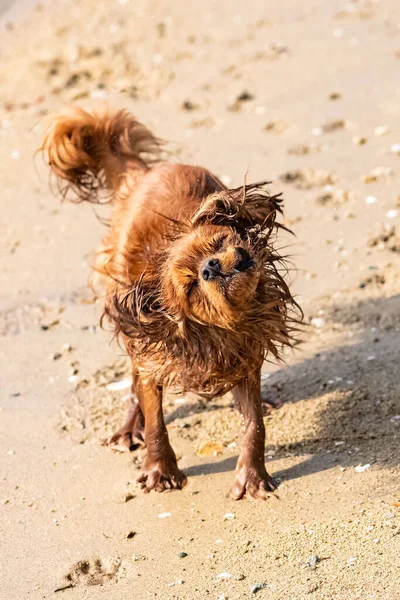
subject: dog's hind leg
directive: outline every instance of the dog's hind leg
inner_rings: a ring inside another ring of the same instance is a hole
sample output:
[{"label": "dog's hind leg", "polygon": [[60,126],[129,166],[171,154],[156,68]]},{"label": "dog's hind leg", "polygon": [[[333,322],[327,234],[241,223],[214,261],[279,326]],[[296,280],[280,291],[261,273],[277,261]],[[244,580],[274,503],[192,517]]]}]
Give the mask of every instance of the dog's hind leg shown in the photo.
[{"label": "dog's hind leg", "polygon": [[284,401],[280,398],[277,397],[276,393],[272,393],[264,388],[261,388],[261,399],[263,412],[264,416],[271,414],[272,411],[280,408],[284,405]]},{"label": "dog's hind leg", "polygon": [[102,440],[102,445],[107,446],[114,450],[122,452],[132,451],[141,448],[145,448],[144,435],[144,416],[140,406],[136,392],[136,388],[138,383],[138,375],[136,366],[133,366],[132,373],[131,405],[129,409],[127,418],[123,426],[114,434],[108,438]]}]

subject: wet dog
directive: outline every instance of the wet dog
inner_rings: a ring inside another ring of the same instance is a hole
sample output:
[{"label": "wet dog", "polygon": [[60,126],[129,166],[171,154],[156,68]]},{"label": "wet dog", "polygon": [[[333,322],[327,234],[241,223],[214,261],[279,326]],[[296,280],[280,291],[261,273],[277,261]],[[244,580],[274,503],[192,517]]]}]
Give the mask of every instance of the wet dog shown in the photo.
[{"label": "wet dog", "polygon": [[291,344],[293,332],[301,316],[285,280],[285,262],[274,247],[280,227],[277,218],[282,211],[280,196],[270,196],[262,182],[228,190],[213,173],[201,167],[161,162],[160,142],[149,130],[126,111],[111,112],[107,109],[91,112],[76,108],[52,121],[42,147],[49,165],[59,184],[60,194],[75,201],[102,202],[106,192],[111,205],[111,225],[96,255],[95,271],[104,279],[106,287],[104,314],[124,344],[132,362],[133,400],[126,424],[106,443],[129,449],[138,444],[147,446],[147,457],[138,481],[144,490],[182,489],[186,482],[186,476],[178,467],[164,421],[162,403],[165,390],[169,386],[211,397],[231,391],[244,419],[244,441],[237,465],[232,495],[236,500],[246,495],[264,499],[276,486],[265,468],[264,457],[265,434],[260,383],[261,367],[266,356],[279,357],[284,346]]}]

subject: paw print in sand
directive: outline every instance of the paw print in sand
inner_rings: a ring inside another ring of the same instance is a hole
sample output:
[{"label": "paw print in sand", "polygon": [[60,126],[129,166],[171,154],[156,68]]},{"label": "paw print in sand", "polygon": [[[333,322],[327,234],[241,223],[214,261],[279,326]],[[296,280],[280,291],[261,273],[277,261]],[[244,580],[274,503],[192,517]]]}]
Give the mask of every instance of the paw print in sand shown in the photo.
[{"label": "paw print in sand", "polygon": [[75,587],[79,585],[88,586],[102,585],[116,579],[121,575],[122,565],[120,559],[103,559],[95,557],[91,559],[78,561],[66,575],[64,584],[55,590],[56,592]]}]

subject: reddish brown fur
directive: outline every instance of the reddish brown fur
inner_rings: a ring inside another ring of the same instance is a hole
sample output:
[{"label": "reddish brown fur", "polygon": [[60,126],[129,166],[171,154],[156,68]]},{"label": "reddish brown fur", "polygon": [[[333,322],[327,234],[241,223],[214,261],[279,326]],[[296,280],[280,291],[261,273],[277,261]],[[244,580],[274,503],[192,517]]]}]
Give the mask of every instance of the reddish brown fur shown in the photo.
[{"label": "reddish brown fur", "polygon": [[[124,427],[110,440],[111,444],[130,446],[134,440],[143,439],[148,449],[148,458],[139,482],[147,491],[182,487],[187,479],[178,469],[162,417],[162,390],[170,385],[211,397],[234,389],[235,397],[246,420],[245,446],[239,461],[233,496],[239,498],[246,493],[261,498],[274,486],[265,469],[263,455],[264,444],[260,389],[260,369],[267,355],[279,356],[283,346],[289,345],[299,314],[280,270],[285,270],[284,261],[273,248],[279,226],[275,217],[281,210],[281,198],[268,195],[264,182],[229,190],[210,172],[200,167],[162,163],[159,159],[159,143],[151,133],[126,112],[88,112],[76,108],[68,115],[55,118],[42,146],[50,166],[60,182],[63,197],[72,189],[74,201],[100,202],[102,191],[108,190],[112,203],[111,227],[98,252],[95,269],[106,281],[105,315],[123,341],[132,360],[134,406]],[[209,260],[218,265],[215,272],[209,270]]]}]

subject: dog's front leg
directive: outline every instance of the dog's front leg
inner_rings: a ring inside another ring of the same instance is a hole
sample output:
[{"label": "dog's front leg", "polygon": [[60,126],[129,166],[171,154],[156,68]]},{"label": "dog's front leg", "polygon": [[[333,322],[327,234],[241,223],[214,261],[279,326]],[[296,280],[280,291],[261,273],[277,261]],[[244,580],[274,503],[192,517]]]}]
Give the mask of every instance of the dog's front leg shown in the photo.
[{"label": "dog's front leg", "polygon": [[141,408],[144,416],[144,438],[148,453],[145,463],[137,480],[141,487],[146,492],[153,490],[160,492],[169,489],[182,489],[187,481],[185,474],[178,468],[175,454],[170,444],[164,420],[162,408],[163,390],[161,386],[157,386],[152,379],[142,375],[139,376],[136,390]]},{"label": "dog's front leg", "polygon": [[240,499],[246,494],[254,498],[265,499],[270,491],[276,490],[276,485],[266,470],[264,461],[265,433],[260,384],[260,370],[249,371],[248,377],[233,389],[234,397],[244,419],[244,437],[243,446],[237,464],[235,482],[231,492],[234,499]]}]

